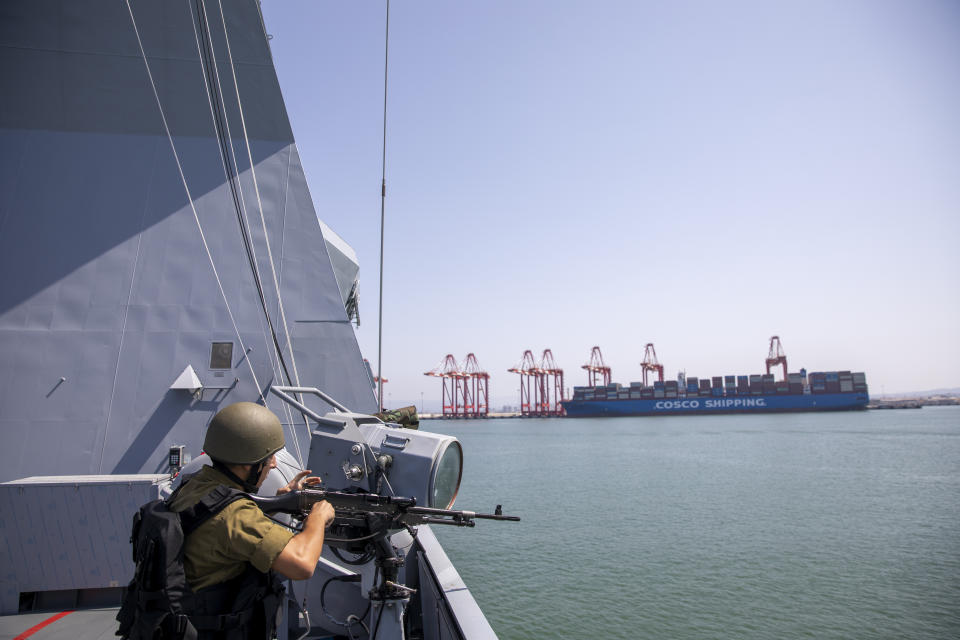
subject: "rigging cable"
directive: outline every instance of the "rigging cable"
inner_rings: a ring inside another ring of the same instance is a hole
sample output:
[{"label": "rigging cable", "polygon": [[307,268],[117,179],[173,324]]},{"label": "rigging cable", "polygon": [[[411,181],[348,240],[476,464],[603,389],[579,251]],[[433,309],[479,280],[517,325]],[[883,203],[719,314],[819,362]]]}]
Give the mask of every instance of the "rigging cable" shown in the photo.
[{"label": "rigging cable", "polygon": [[[199,218],[195,203],[186,180],[182,165],[166,118],[155,82],[146,55],[134,15],[129,0],[125,0],[141,54],[166,134],[187,198],[200,234],[200,237],[231,322],[241,348],[245,351],[243,340],[231,309],[214,261]],[[251,363],[247,357],[247,363],[261,399],[265,400],[264,396]]]},{"label": "rigging cable", "polygon": [[[306,622],[306,630],[295,640],[304,640],[310,634],[311,626],[309,612],[306,607],[306,598],[305,596],[302,603],[297,599],[293,580],[287,579],[287,593],[286,597],[297,607],[299,614],[303,616]],[[309,588],[309,581],[312,577],[307,579],[306,587]]]},{"label": "rigging cable", "polygon": [[[207,95],[225,174],[234,205],[247,258],[250,265],[264,317],[267,322],[277,358],[289,384],[299,384],[295,377],[290,375],[268,307],[262,279],[260,275],[246,211],[245,201],[242,196],[242,189],[238,193],[239,167],[234,150],[225,101],[214,51],[211,31],[204,0],[197,0],[197,20],[200,26],[197,42],[206,84]],[[293,433],[298,462],[303,466],[303,457],[289,408],[284,408]],[[272,270],[273,262],[264,220],[264,232]],[[261,219],[263,219],[262,208],[254,172],[252,176],[260,205]],[[246,137],[246,128],[244,122],[244,134],[253,172],[252,154],[249,150],[249,141]],[[278,285],[276,291],[282,316],[283,308]],[[233,71],[233,61],[227,40],[229,63]],[[237,87],[237,100],[242,119],[242,108]],[[221,4],[221,14],[226,39],[226,26]],[[289,345],[289,332],[284,318],[284,327]],[[274,270],[274,283],[276,278]]]},{"label": "rigging cable", "polygon": [[[267,327],[264,323],[265,318],[269,322],[269,318],[259,317],[260,324],[267,346],[268,359],[274,378],[282,381],[282,377],[277,368],[280,365],[275,361],[276,351],[269,348],[270,339],[267,334]],[[192,18],[196,17],[191,14],[191,25],[193,29],[199,58],[201,63],[201,71],[206,81],[206,73],[203,63],[204,50],[200,42],[200,36],[198,29],[197,20]],[[214,110],[214,106],[212,97],[210,93],[209,85],[205,84],[206,95],[212,120],[216,123],[217,115]],[[241,188],[240,197],[241,204],[244,205],[244,218],[246,218],[245,200]],[[224,175],[228,182],[230,181],[230,175],[224,164]],[[214,133],[217,134],[215,123],[214,128]],[[285,410],[289,418],[289,410]],[[229,122],[227,126],[229,136]],[[234,162],[236,165],[236,160],[234,155]],[[188,1],[188,5],[193,4]]]},{"label": "rigging cable", "polygon": [[387,109],[387,103],[389,44],[389,26],[390,0],[386,0],[385,56],[384,61],[384,97],[383,120],[382,155],[381,210],[380,227],[380,262],[379,266],[378,339],[377,410],[381,412],[384,408],[382,401],[383,382],[382,371],[382,336],[383,314],[383,285],[384,263],[384,231],[386,187],[385,177],[386,157]]},{"label": "rigging cable", "polygon": [[[248,261],[251,267],[262,309],[261,328],[266,332],[263,322],[265,318],[274,344],[274,352],[282,369],[286,372],[286,367],[266,303],[265,296],[257,264],[255,249],[249,236],[249,225],[242,190],[238,193],[233,175],[239,176],[239,171],[233,168],[238,166],[233,148],[232,137],[227,119],[212,40],[212,33],[210,29],[203,0],[197,0],[196,21],[190,21],[194,30],[202,72],[205,82],[206,95],[214,127],[214,134],[218,143],[226,182],[230,189]],[[294,441],[299,463],[303,465],[298,436],[293,431]],[[268,344],[268,356],[273,373],[283,381],[274,364]],[[292,416],[286,406],[285,413],[292,428]],[[214,92],[218,96],[219,100],[214,100]],[[197,27],[198,22],[202,29],[198,32]],[[292,380],[288,373],[287,380]],[[200,44],[201,36],[204,44]],[[232,157],[233,165],[229,164]]]},{"label": "rigging cable", "polygon": [[352,637],[351,627],[358,623],[363,627],[369,637],[370,631],[363,621],[369,613],[371,608],[371,602],[367,598],[367,605],[365,610],[361,616],[349,615],[344,622],[335,618],[327,609],[325,598],[325,593],[330,583],[335,581],[354,582],[358,580],[360,576],[356,574],[349,574],[347,575],[336,575],[332,576],[325,581],[320,591],[320,606],[322,611],[329,620],[337,625],[345,628],[348,634]]},{"label": "rigging cable", "polygon": [[[218,0],[226,47],[235,90],[237,103],[247,156],[257,202],[259,215],[267,251],[267,255],[277,299],[277,304],[293,371],[293,385],[301,386],[288,323],[286,318],[279,280],[269,238],[259,186],[243,109],[235,67],[224,13],[222,0]],[[310,437],[309,422],[304,414],[304,425],[307,429],[308,440]],[[302,395],[297,393],[297,399],[303,402]],[[284,403],[285,407],[289,414],[289,406]],[[298,454],[299,458],[299,444],[297,444]]]},{"label": "rigging cable", "polygon": [[219,78],[209,25],[206,16],[204,0],[197,0],[197,15],[201,28],[199,35],[203,42],[200,53],[208,100],[214,122],[215,133],[225,173],[237,216],[245,251],[250,264],[259,299],[283,368],[289,383],[293,381],[287,370],[272,321],[267,309],[265,294],[257,265],[255,253],[249,233],[249,225],[246,221],[244,202],[237,190],[235,160],[231,165],[232,143],[222,93],[219,89]]},{"label": "rigging cable", "polygon": [[[104,435],[98,467],[98,473],[102,473],[107,437],[107,430],[116,394],[117,385],[120,374],[120,355],[123,351],[124,342],[129,314],[134,292],[134,284],[139,263],[144,232],[144,223],[148,207],[145,204],[140,221],[140,230],[137,234],[137,246],[127,294],[126,304],[124,308],[117,354],[117,360],[111,389],[111,393],[107,410],[107,418],[104,431]],[[149,202],[151,191],[153,187],[153,176],[151,176],[147,192],[147,201]],[[159,153],[158,145],[154,145],[154,155],[153,162],[156,162],[156,157]]]}]

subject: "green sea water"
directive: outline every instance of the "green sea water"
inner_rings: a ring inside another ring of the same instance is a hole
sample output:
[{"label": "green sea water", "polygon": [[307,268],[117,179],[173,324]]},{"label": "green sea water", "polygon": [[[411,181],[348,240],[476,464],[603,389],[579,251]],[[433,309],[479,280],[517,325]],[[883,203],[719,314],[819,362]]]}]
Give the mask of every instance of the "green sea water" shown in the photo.
[{"label": "green sea water", "polygon": [[544,638],[960,638],[960,407],[928,407],[918,410],[773,415],[583,419],[530,419],[423,422],[422,429],[457,435],[465,449],[464,478],[456,507],[488,512],[501,503],[506,513],[522,516],[521,523],[479,522],[475,529],[433,528],[500,638],[521,640]]}]

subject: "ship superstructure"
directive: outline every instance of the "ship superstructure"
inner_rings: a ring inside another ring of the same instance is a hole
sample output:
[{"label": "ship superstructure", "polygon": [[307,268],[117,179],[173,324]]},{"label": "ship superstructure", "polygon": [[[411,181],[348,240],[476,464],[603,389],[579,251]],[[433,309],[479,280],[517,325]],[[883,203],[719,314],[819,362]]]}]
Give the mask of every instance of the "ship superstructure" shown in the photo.
[{"label": "ship superstructure", "polygon": [[[115,607],[133,573],[129,542],[131,518],[140,504],[170,492],[172,476],[193,456],[197,465],[207,423],[220,408],[240,400],[264,403],[282,418],[287,444],[265,488],[276,490],[309,462],[330,489],[381,490],[380,483],[412,492],[426,507],[438,502],[438,468],[444,469],[444,487],[459,487],[459,445],[453,438],[400,430],[369,415],[380,410],[356,338],[356,263],[352,250],[318,221],[287,115],[258,1],[10,0],[0,4],[0,348],[0,538],[0,635],[7,637],[113,637]],[[377,637],[486,638],[495,634],[427,525],[413,539],[404,531],[398,553],[406,563],[395,578],[416,591],[381,626]],[[326,550],[312,582],[293,585],[280,637],[363,635],[360,613],[384,608],[367,597],[378,577],[371,558],[346,564]],[[312,617],[296,611],[305,601]]]}]

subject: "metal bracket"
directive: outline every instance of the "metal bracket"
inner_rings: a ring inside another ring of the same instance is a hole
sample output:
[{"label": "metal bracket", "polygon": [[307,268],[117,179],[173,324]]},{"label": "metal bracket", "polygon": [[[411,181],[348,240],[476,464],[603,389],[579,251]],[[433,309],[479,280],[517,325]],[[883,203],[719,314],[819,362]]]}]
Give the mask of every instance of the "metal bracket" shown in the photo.
[{"label": "metal bracket", "polygon": [[[316,446],[317,438],[326,439],[331,443],[330,449],[340,451],[346,456],[358,456],[360,460],[351,460],[342,467],[348,480],[352,482],[366,482],[370,484],[376,470],[385,471],[379,464],[377,456],[356,422],[357,418],[370,417],[365,414],[355,414],[342,404],[318,389],[312,387],[271,386],[270,391],[284,402],[297,409],[305,418],[315,421],[319,427],[326,428],[326,432],[321,429],[313,431],[311,449]],[[311,409],[295,398],[292,394],[307,394],[316,396],[334,408],[334,412],[323,416]],[[352,466],[358,467],[362,474],[358,477]],[[373,487],[369,485],[368,490],[372,491]],[[333,442],[339,443],[332,447]],[[337,419],[342,415],[343,419]]]},{"label": "metal bracket", "polygon": [[193,393],[194,398],[203,401],[203,393],[208,390],[215,391],[228,391],[234,389],[239,382],[239,378],[235,378],[230,386],[220,386],[216,387],[206,386],[202,386]]}]

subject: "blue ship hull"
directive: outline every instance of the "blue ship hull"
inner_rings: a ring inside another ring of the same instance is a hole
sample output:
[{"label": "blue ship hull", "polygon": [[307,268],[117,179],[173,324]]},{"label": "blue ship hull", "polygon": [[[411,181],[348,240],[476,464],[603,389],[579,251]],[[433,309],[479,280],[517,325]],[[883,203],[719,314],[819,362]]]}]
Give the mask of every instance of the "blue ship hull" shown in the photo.
[{"label": "blue ship hull", "polygon": [[853,410],[864,410],[869,402],[869,394],[865,392],[791,395],[757,395],[679,398],[568,400],[562,402],[567,416],[575,417],[686,415],[830,411]]}]

